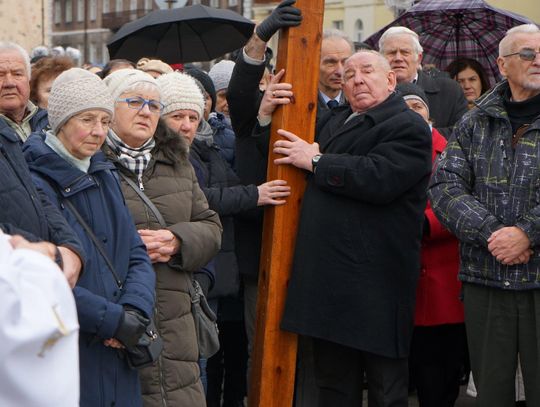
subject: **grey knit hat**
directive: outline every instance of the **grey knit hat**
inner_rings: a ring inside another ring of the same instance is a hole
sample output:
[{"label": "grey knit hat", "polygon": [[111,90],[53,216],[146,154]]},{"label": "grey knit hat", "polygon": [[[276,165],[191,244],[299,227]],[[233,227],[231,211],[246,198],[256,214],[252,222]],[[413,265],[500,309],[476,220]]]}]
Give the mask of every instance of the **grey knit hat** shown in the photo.
[{"label": "grey knit hat", "polygon": [[178,110],[192,110],[198,113],[199,118],[203,117],[203,113],[205,104],[203,95],[194,78],[186,74],[175,72],[162,75],[156,80],[160,88],[162,96],[162,102],[165,106],[162,115]]},{"label": "grey knit hat", "polygon": [[96,75],[86,70],[79,68],[72,68],[63,72],[54,80],[48,101],[48,120],[55,135],[67,121],[72,117],[84,111],[96,109],[103,110],[113,116],[114,112],[114,102],[108,89],[100,78]]},{"label": "grey knit hat", "polygon": [[223,89],[227,89],[231,78],[233,69],[236,64],[232,61],[227,60],[223,60],[213,66],[209,72],[209,75],[213,82],[215,87],[216,93]]},{"label": "grey knit hat", "polygon": [[124,92],[134,85],[140,83],[146,83],[154,85],[156,90],[159,90],[157,83],[153,77],[147,73],[136,69],[126,69],[122,69],[115,71],[103,80],[109,89],[115,102],[120,96]]}]

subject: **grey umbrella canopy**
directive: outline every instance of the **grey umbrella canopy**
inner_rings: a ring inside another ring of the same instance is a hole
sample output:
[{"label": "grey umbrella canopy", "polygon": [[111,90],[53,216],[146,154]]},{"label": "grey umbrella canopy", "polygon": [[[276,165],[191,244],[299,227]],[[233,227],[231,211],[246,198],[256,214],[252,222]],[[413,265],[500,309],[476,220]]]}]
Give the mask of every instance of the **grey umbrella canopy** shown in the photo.
[{"label": "grey umbrella canopy", "polygon": [[181,63],[211,60],[243,46],[253,33],[254,23],[240,15],[230,10],[213,8],[200,5],[186,7],[167,10],[156,10],[139,19],[124,25],[112,38],[107,45],[111,59],[124,58],[135,62],[142,57],[156,57],[168,63]]},{"label": "grey umbrella canopy", "polygon": [[527,18],[502,9],[495,8],[482,0],[422,0],[391,23],[369,37],[365,42],[377,48],[380,36],[389,28],[393,26],[404,26],[414,31],[419,35],[421,44],[424,50],[422,64],[434,64],[439,69],[444,70],[456,57],[476,59],[484,68],[492,85],[501,79],[496,62],[498,55],[498,44],[505,34],[507,30],[515,26],[533,22]]}]

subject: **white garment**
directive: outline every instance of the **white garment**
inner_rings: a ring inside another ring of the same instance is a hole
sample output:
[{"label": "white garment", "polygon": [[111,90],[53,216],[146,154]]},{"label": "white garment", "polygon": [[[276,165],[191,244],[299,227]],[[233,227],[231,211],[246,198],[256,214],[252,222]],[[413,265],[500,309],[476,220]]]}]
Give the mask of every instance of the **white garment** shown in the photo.
[{"label": "white garment", "polygon": [[56,264],[44,255],[29,249],[13,249],[8,241],[9,237],[0,231],[0,402],[0,406],[35,407],[70,407],[79,405],[78,319],[73,295],[66,279]]}]

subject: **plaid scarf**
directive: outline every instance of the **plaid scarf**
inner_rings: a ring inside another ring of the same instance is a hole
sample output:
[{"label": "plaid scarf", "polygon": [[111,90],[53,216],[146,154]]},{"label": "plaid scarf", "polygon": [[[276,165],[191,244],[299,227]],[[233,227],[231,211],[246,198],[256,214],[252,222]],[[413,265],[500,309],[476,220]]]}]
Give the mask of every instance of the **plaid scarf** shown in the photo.
[{"label": "plaid scarf", "polygon": [[155,145],[155,141],[153,137],[146,142],[139,148],[134,148],[127,145],[111,130],[109,130],[106,140],[109,147],[116,153],[118,160],[123,167],[136,174],[139,185],[142,191],[142,176],[152,157],[151,151]]}]

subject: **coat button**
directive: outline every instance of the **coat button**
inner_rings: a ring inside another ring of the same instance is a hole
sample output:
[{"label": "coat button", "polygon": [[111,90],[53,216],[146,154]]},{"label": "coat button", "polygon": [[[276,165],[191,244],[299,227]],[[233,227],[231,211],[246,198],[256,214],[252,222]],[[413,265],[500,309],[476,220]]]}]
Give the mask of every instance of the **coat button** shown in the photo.
[{"label": "coat button", "polygon": [[66,189],[65,187],[65,192],[68,193],[70,192],[70,188],[68,186]]}]

